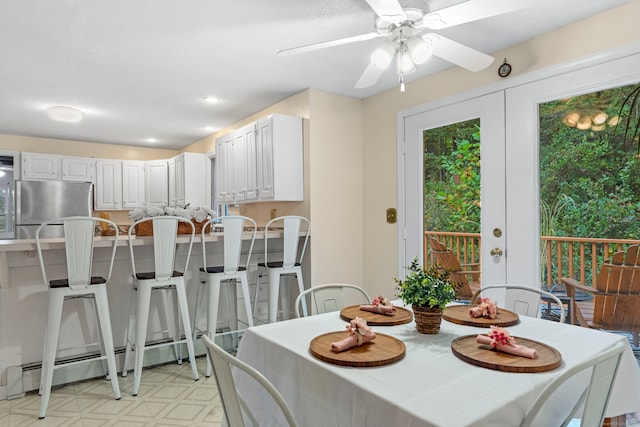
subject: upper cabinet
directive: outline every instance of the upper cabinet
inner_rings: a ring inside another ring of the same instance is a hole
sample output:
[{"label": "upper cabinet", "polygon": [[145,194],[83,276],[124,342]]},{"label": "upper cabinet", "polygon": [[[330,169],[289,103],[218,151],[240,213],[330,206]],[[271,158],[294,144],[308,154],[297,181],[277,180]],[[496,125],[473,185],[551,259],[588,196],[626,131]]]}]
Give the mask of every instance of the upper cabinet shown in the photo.
[{"label": "upper cabinet", "polygon": [[275,114],[258,120],[257,157],[258,199],[264,201],[302,201],[304,197],[303,178],[303,145],[302,118]]},{"label": "upper cabinet", "polygon": [[[175,164],[175,175],[173,183],[175,191],[176,206],[184,206],[188,204],[192,207],[202,207],[206,206],[206,187],[205,183],[206,175],[206,164],[207,158],[205,154],[201,153],[196,153],[184,152],[174,158]],[[172,182],[170,179],[169,184],[169,188],[171,188]]]},{"label": "upper cabinet", "polygon": [[303,201],[303,149],[302,118],[275,114],[254,122],[216,140],[216,165],[215,188],[217,200],[221,203],[244,203],[258,201]]},{"label": "upper cabinet", "polygon": [[122,161],[109,159],[96,159],[96,181],[94,199],[94,208],[97,210],[115,210],[122,209]]},{"label": "upper cabinet", "polygon": [[146,183],[145,188],[145,199],[148,206],[168,206],[168,164],[167,160],[157,160],[153,161],[145,161],[145,179]]},{"label": "upper cabinet", "polygon": [[53,155],[49,154],[22,152],[22,171],[21,178],[25,180],[57,180],[68,181],[91,182],[95,182],[95,160],[91,158]]},{"label": "upper cabinet", "polygon": [[144,206],[145,202],[145,165],[143,161],[126,161],[122,161],[122,209],[131,209]]}]

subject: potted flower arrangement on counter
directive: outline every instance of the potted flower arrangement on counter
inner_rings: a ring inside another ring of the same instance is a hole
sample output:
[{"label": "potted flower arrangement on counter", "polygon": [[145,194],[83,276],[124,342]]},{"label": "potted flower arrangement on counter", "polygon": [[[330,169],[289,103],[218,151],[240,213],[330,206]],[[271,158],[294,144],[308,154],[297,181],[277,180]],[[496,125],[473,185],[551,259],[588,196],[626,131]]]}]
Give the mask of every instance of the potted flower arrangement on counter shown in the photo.
[{"label": "potted flower arrangement on counter", "polygon": [[[188,219],[194,223],[196,234],[201,232],[204,223],[215,216],[215,211],[206,207],[197,207],[193,208],[188,205],[181,207],[171,207],[165,206],[161,207],[155,206],[148,206],[136,208],[129,212],[129,216],[134,222],[145,218],[160,216],[176,216]],[[136,225],[136,235],[153,235],[152,222]],[[190,227],[186,224],[178,223],[178,234],[190,234]]]},{"label": "potted flower arrangement on counter", "polygon": [[443,309],[456,298],[455,290],[449,279],[449,273],[435,266],[426,271],[415,257],[407,269],[408,273],[404,280],[395,278],[397,295],[407,305],[412,305],[417,331],[423,333],[435,334],[439,332]]}]

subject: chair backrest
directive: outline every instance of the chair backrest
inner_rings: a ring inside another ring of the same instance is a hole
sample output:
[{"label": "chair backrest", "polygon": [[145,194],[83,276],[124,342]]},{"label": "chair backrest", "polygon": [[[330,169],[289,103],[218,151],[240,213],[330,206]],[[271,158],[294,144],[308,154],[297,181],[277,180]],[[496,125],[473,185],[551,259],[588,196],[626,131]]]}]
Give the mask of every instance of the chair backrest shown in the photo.
[{"label": "chair backrest", "polygon": [[109,268],[105,280],[109,280],[111,275],[119,233],[116,224],[109,220],[100,218],[75,216],[56,219],[41,224],[36,231],[36,247],[42,275],[45,283],[49,286],[41,245],[41,234],[46,227],[55,224],[62,224],[65,242],[65,250],[68,282],[71,289],[81,289],[86,288],[90,285],[93,267],[93,253],[96,224],[103,223],[115,230],[112,246]]},{"label": "chair backrest", "polygon": [[134,239],[133,232],[138,224],[151,221],[153,226],[153,236],[154,266],[155,280],[162,281],[168,281],[176,270],[175,263],[176,244],[178,227],[178,222],[183,222],[189,225],[191,229],[190,238],[188,244],[188,250],[185,263],[182,272],[186,271],[188,265],[195,233],[195,226],[191,221],[185,218],[174,216],[157,216],[142,219],[134,222],[128,230],[128,238],[132,268],[133,274],[135,278],[137,272],[135,264],[134,248]]},{"label": "chair backrest", "polygon": [[611,388],[617,371],[618,366],[626,344],[620,340],[616,345],[565,371],[544,388],[528,411],[520,427],[528,427],[532,424],[540,410],[560,386],[575,375],[592,367],[590,379],[584,391],[563,423],[557,422],[557,425],[566,426],[571,419],[576,415],[576,411],[583,405],[583,411],[580,424],[581,427],[601,427]]},{"label": "chair backrest", "polygon": [[229,354],[207,336],[203,334],[202,338],[205,344],[209,357],[212,362],[216,382],[228,425],[233,426],[244,426],[243,411],[250,420],[252,425],[256,426],[260,425],[251,412],[249,407],[244,401],[238,392],[232,370],[232,366],[236,367],[250,376],[268,392],[280,408],[289,426],[293,427],[298,426],[286,402],[280,393],[267,378],[254,368],[233,356]]},{"label": "chair backrest", "polygon": [[438,267],[449,272],[449,280],[454,286],[456,293],[456,297],[460,299],[469,299],[474,295],[469,285],[468,276],[466,273],[462,273],[460,262],[453,252],[443,244],[434,238],[429,238],[431,250],[435,257]]},{"label": "chair backrest", "polygon": [[[268,244],[270,231],[283,230],[283,269],[290,269],[297,264],[301,264],[303,259],[310,234],[310,222],[307,218],[300,216],[290,215],[275,218],[271,220],[266,224],[265,229],[264,243],[265,251],[265,262],[268,266],[269,260],[269,255]],[[302,249],[299,251],[300,233],[304,233],[304,239]]]},{"label": "chair backrest", "polygon": [[[256,222],[251,218],[244,216],[224,216],[224,217],[212,219],[208,221],[203,225],[201,238],[203,258],[203,267],[208,267],[205,238],[210,224],[220,222],[223,226],[223,259],[224,273],[236,273],[240,267],[248,268],[255,241],[257,229]],[[244,232],[251,233],[250,245],[244,265],[240,266],[241,256],[241,252]]]},{"label": "chair backrest", "polygon": [[561,308],[559,318],[559,322],[564,323],[565,319],[564,307],[560,299],[551,293],[540,289],[521,285],[500,284],[486,286],[475,293],[471,299],[473,305],[480,296],[488,291],[495,290],[505,290],[503,304],[498,304],[499,308],[501,306],[518,314],[533,317],[538,317],[540,313],[540,300],[543,296],[548,300],[552,301]]},{"label": "chair backrest", "polygon": [[316,314],[318,314],[340,310],[345,307],[345,300],[354,301],[358,301],[362,304],[366,304],[371,303],[371,299],[367,292],[362,288],[358,286],[350,284],[342,284],[337,283],[333,284],[328,284],[312,287],[299,294],[295,302],[295,312],[297,317],[301,317],[300,308],[303,299],[310,295],[313,308],[314,306]]},{"label": "chair backrest", "polygon": [[603,264],[598,274],[595,287],[598,292],[594,294],[594,307],[593,326],[604,329],[613,330],[640,331],[640,253],[638,244],[627,247],[626,252],[622,251],[615,253],[611,258]]}]

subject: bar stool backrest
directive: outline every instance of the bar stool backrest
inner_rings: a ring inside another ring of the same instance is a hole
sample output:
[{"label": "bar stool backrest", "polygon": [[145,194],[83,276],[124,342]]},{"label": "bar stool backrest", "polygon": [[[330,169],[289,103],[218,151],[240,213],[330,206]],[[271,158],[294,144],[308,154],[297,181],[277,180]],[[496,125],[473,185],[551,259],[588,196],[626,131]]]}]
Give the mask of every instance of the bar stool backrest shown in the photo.
[{"label": "bar stool backrest", "polygon": [[40,236],[43,229],[49,225],[62,223],[64,234],[68,285],[72,289],[86,289],[91,283],[93,264],[93,252],[96,223],[104,223],[115,230],[109,267],[106,277],[107,283],[111,275],[119,233],[116,224],[106,219],[90,217],[75,216],[55,219],[41,224],[36,231],[36,246],[42,275],[45,283],[51,285],[47,278]]},{"label": "bar stool backrest", "polygon": [[[270,231],[274,231],[281,222],[283,229],[283,251],[282,268],[289,269],[302,262],[310,234],[310,222],[306,217],[292,215],[275,218],[268,222],[265,228],[265,261],[268,265],[269,260],[268,255],[268,235]],[[299,251],[300,234],[302,230],[305,234],[302,249]]]},{"label": "bar stool backrest", "polygon": [[153,225],[153,236],[154,266],[155,280],[160,281],[167,281],[171,279],[176,268],[175,264],[176,244],[178,226],[178,222],[183,222],[190,225],[191,231],[186,260],[182,272],[186,271],[188,266],[193,242],[195,234],[195,227],[193,223],[185,218],[174,216],[157,216],[139,220],[133,223],[129,229],[128,233],[130,253],[133,273],[135,277],[137,272],[135,262],[132,233],[136,225],[148,221],[152,221]]},{"label": "bar stool backrest", "polygon": [[[256,222],[251,218],[244,216],[225,216],[225,217],[208,220],[202,228],[202,240],[203,266],[206,268],[208,264],[207,260],[205,238],[209,225],[213,222],[221,222],[224,230],[223,249],[223,259],[224,273],[236,273],[240,267],[248,268],[255,240],[257,229]],[[245,229],[252,233],[249,251],[247,255],[245,264],[241,267],[241,252],[243,240],[243,233]]]}]

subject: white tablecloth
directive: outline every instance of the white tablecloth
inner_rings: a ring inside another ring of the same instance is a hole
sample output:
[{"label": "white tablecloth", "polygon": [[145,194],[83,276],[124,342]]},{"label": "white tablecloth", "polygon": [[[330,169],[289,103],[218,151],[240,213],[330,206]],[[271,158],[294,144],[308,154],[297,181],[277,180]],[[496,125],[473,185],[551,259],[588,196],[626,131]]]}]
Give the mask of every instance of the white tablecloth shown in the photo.
[{"label": "white tablecloth", "polygon": [[[314,358],[308,350],[310,341],[322,333],[344,330],[346,322],[340,319],[337,312],[320,315],[249,328],[242,337],[237,356],[263,373],[284,396],[301,426],[309,426],[517,426],[541,389],[553,378],[568,367],[576,364],[626,338],[619,335],[521,316],[520,324],[506,328],[514,335],[546,343],[560,351],[563,359],[562,365],[553,371],[541,373],[507,373],[475,366],[458,359],[450,349],[451,341],[458,336],[486,333],[487,329],[458,325],[443,320],[439,335],[418,334],[413,323],[390,327],[373,327],[376,331],[397,337],[406,344],[406,355],[402,360],[387,366],[360,368],[337,366]],[[614,385],[606,415],[611,416],[640,411],[640,370],[627,343]],[[242,394],[264,425],[284,425],[270,400],[245,378],[238,378],[238,384]],[[576,397],[580,380],[569,385],[545,409],[537,424],[546,427],[556,425]]]}]

